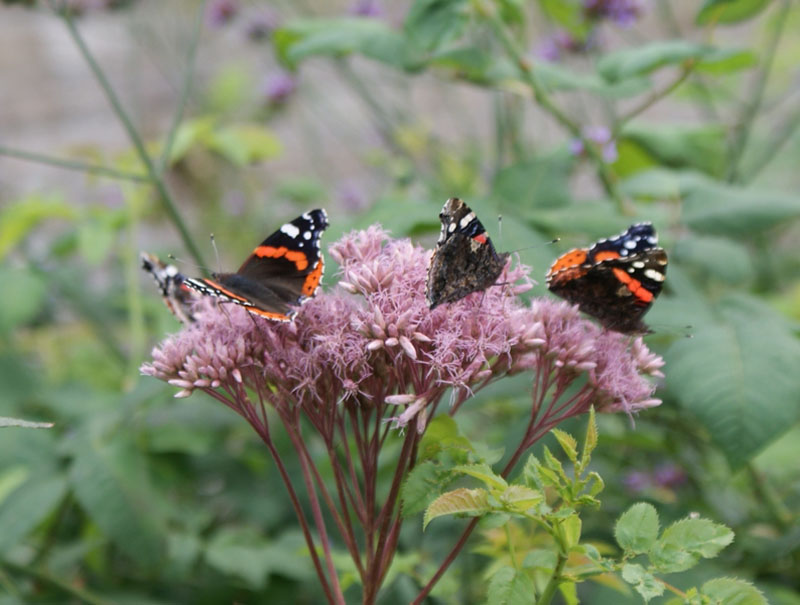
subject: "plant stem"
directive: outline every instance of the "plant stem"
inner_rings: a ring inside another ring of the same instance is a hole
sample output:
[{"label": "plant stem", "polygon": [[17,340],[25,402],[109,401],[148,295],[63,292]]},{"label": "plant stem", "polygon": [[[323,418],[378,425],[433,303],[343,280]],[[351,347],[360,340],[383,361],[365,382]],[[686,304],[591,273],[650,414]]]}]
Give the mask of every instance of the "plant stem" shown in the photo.
[{"label": "plant stem", "polygon": [[772,68],[778,45],[786,26],[788,13],[791,5],[791,0],[782,0],[780,11],[776,17],[767,42],[763,63],[757,74],[755,83],[752,88],[752,94],[750,100],[745,106],[742,114],[734,131],[734,139],[728,161],[728,172],[726,180],[732,183],[741,181],[740,163],[748,142],[751,131],[762,103],[766,87]]},{"label": "plant stem", "polygon": [[34,152],[19,150],[3,146],[0,146],[0,155],[26,160],[59,168],[78,171],[97,176],[143,183],[150,183],[150,178],[146,175],[141,175],[118,170],[113,168],[65,158],[58,158]]},{"label": "plant stem", "polygon": [[168,166],[174,140],[183,117],[185,109],[191,90],[197,48],[202,28],[205,11],[206,0],[200,0],[188,48],[184,76],[179,95],[179,99],[158,165],[158,174],[161,179]]},{"label": "plant stem", "polygon": [[598,176],[606,192],[616,204],[619,210],[625,214],[629,213],[628,204],[618,189],[615,177],[603,159],[601,154],[595,145],[584,137],[579,124],[571,119],[549,96],[539,82],[532,64],[525,56],[519,45],[498,14],[496,8],[485,0],[472,0],[478,14],[485,19],[492,28],[508,54],[513,60],[520,71],[521,75],[532,91],[536,102],[573,136],[581,141],[584,149],[595,165]]},{"label": "plant stem", "polygon": [[[200,267],[206,266],[201,255],[184,222],[178,211],[177,207],[170,194],[163,179],[158,173],[142,139],[122,105],[112,86],[86,44],[68,11],[62,11],[61,16],[71,37],[102,89],[115,114],[123,125],[134,148],[160,198],[168,216],[177,229],[186,248]],[[54,12],[58,12],[54,0],[49,0],[50,7]]]},{"label": "plant stem", "polygon": [[549,580],[538,600],[536,601],[536,605],[548,605],[551,601],[561,581],[563,570],[567,560],[567,556],[559,550],[557,563]]},{"label": "plant stem", "polygon": [[614,139],[619,135],[621,130],[625,124],[645,111],[679,87],[691,74],[696,64],[696,60],[690,59],[685,61],[678,77],[671,83],[660,90],[656,90],[640,103],[618,119],[612,131]]}]

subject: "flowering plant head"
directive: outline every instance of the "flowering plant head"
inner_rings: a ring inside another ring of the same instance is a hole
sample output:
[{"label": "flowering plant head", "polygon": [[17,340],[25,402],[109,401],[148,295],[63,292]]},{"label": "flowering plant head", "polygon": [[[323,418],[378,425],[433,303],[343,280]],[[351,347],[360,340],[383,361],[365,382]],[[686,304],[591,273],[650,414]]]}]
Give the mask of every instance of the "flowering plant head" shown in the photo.
[{"label": "flowering plant head", "polygon": [[[507,265],[502,283],[430,312],[425,299],[425,281],[431,252],[404,239],[391,239],[383,229],[376,226],[344,236],[329,249],[340,266],[338,285],[306,303],[292,324],[280,324],[254,319],[238,307],[217,308],[210,300],[202,300],[195,310],[198,321],[163,342],[153,352],[153,361],[144,365],[141,371],[181,388],[176,397],[188,396],[197,388],[212,394],[252,420],[246,386],[258,395],[262,403],[287,413],[299,411],[323,432],[330,426],[327,421],[348,408],[378,415],[398,427],[412,425],[419,431],[449,389],[452,413],[477,390],[502,376],[532,370],[534,378],[533,405],[539,412],[546,400],[553,399],[558,419],[584,412],[593,404],[599,411],[633,411],[660,403],[651,397],[655,387],[646,376],[660,376],[661,359],[650,353],[642,341],[600,328],[579,316],[577,309],[563,302],[539,298],[526,305],[516,295],[532,287],[528,267]],[[555,403],[572,384],[581,386],[566,402]]]}]

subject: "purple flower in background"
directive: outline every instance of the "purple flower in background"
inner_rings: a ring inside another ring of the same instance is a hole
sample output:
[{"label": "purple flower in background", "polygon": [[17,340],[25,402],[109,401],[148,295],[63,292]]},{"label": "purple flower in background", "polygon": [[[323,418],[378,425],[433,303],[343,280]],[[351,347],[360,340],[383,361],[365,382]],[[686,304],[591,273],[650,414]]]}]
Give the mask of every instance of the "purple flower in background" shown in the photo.
[{"label": "purple flower in background", "polygon": [[564,30],[558,30],[557,32],[543,40],[538,46],[535,52],[536,55],[549,62],[556,62],[560,60],[564,53],[577,52],[584,49],[585,45]]},{"label": "purple flower in background", "polygon": [[665,488],[671,488],[679,486],[687,482],[687,476],[684,470],[674,463],[666,463],[659,466],[654,470],[653,479],[656,485]]},{"label": "purple flower in background", "polygon": [[631,471],[624,476],[623,481],[624,487],[629,491],[635,493],[639,493],[644,491],[651,487],[651,478],[650,474],[642,471]]},{"label": "purple flower in background", "polygon": [[584,0],[584,13],[589,19],[596,20],[608,19],[614,22],[621,27],[630,27],[641,14],[643,7],[641,0]]},{"label": "purple flower in background", "polygon": [[[614,163],[618,158],[618,153],[615,140],[611,139],[611,133],[608,128],[601,126],[589,126],[583,128],[582,133],[585,139],[601,147],[601,152],[603,159],[606,163]],[[582,140],[576,138],[569,141],[568,148],[571,154],[577,156],[585,155],[585,151]]]},{"label": "purple flower in background", "polygon": [[267,102],[272,105],[279,105],[285,103],[288,99],[295,91],[297,87],[297,83],[295,77],[287,71],[281,70],[271,74],[266,78],[263,89],[263,95]]},{"label": "purple flower in background", "polygon": [[235,17],[239,10],[239,5],[238,0],[210,0],[206,9],[206,22],[210,28],[219,28],[225,25]]},{"label": "purple flower in background", "polygon": [[269,38],[272,34],[280,25],[280,17],[273,11],[269,9],[265,9],[254,15],[251,16],[247,24],[246,33],[249,39],[256,41],[261,41]]},{"label": "purple flower in background", "polygon": [[384,12],[378,0],[355,0],[353,4],[349,7],[348,13],[355,16],[372,17],[380,17],[384,15]]}]

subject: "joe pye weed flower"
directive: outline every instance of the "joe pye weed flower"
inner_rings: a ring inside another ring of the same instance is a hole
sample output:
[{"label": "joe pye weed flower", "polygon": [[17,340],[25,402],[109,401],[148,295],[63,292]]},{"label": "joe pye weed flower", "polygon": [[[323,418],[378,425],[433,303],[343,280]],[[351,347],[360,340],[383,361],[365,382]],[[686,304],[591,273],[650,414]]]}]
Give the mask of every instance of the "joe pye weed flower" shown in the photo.
[{"label": "joe pye weed flower", "polygon": [[[527,372],[531,377],[531,408],[524,437],[515,447],[505,470],[507,474],[525,451],[563,419],[587,412],[592,405],[600,412],[633,412],[658,404],[650,378],[661,376],[662,359],[649,352],[643,341],[605,330],[580,317],[577,309],[563,302],[539,298],[526,305],[517,296],[532,287],[528,267],[509,263],[499,285],[430,311],[425,300],[426,273],[431,252],[404,239],[393,239],[378,226],[347,234],[328,250],[340,267],[338,283],[304,305],[293,323],[283,324],[251,318],[243,309],[230,305],[220,311],[211,300],[201,300],[195,309],[197,321],[161,343],[141,371],[178,387],[177,398],[202,390],[246,418],[267,446],[287,488],[328,601],[344,603],[332,556],[332,541],[323,508],[353,560],[363,588],[363,603],[373,603],[397,548],[401,524],[399,494],[403,478],[414,465],[421,436],[436,412],[454,414],[478,391],[502,377]],[[287,432],[303,470],[302,477],[290,477],[272,439],[275,430]],[[334,485],[326,485],[309,450],[314,437],[322,442],[333,470]],[[397,444],[389,494],[378,494],[377,469],[386,467],[386,444]],[[309,521],[301,504],[301,482],[313,517]]]}]

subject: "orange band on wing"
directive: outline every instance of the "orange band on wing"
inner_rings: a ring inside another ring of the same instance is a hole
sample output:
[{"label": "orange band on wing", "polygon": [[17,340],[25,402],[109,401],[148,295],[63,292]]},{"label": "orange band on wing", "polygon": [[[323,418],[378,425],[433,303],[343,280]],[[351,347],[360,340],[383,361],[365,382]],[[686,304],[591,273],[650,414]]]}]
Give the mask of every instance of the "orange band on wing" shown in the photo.
[{"label": "orange band on wing", "polygon": [[203,279],[202,281],[213,288],[221,292],[230,298],[250,304],[250,301],[226,289],[218,283],[213,281],[209,279]]},{"label": "orange band on wing", "polygon": [[247,311],[253,314],[273,320],[285,322],[290,322],[295,314],[294,312],[290,315],[275,312],[271,312],[256,308],[257,307],[246,307]]},{"label": "orange band on wing", "polygon": [[575,269],[587,260],[587,249],[575,249],[566,253],[557,259],[550,268],[548,272],[549,275],[567,269]]},{"label": "orange band on wing", "polygon": [[253,254],[258,257],[263,258],[284,258],[294,263],[298,271],[304,271],[308,266],[308,259],[305,253],[300,251],[290,251],[287,247],[283,246],[277,248],[270,246],[259,246],[254,250]]},{"label": "orange band on wing", "polygon": [[597,263],[607,260],[610,260],[620,258],[620,254],[618,252],[611,250],[601,251],[597,252],[594,256],[594,261]]},{"label": "orange band on wing", "polygon": [[486,243],[488,238],[487,237],[485,233],[482,233],[478,235],[471,238],[481,244],[485,244]]},{"label": "orange band on wing", "polygon": [[615,276],[620,282],[624,283],[633,295],[642,303],[650,303],[654,298],[653,294],[642,285],[641,282],[631,277],[628,273],[623,270],[618,268],[614,268],[613,272]]},{"label": "orange band on wing", "polygon": [[308,274],[302,287],[302,294],[307,297],[313,296],[322,278],[324,263],[321,257],[319,261],[311,273]]}]

